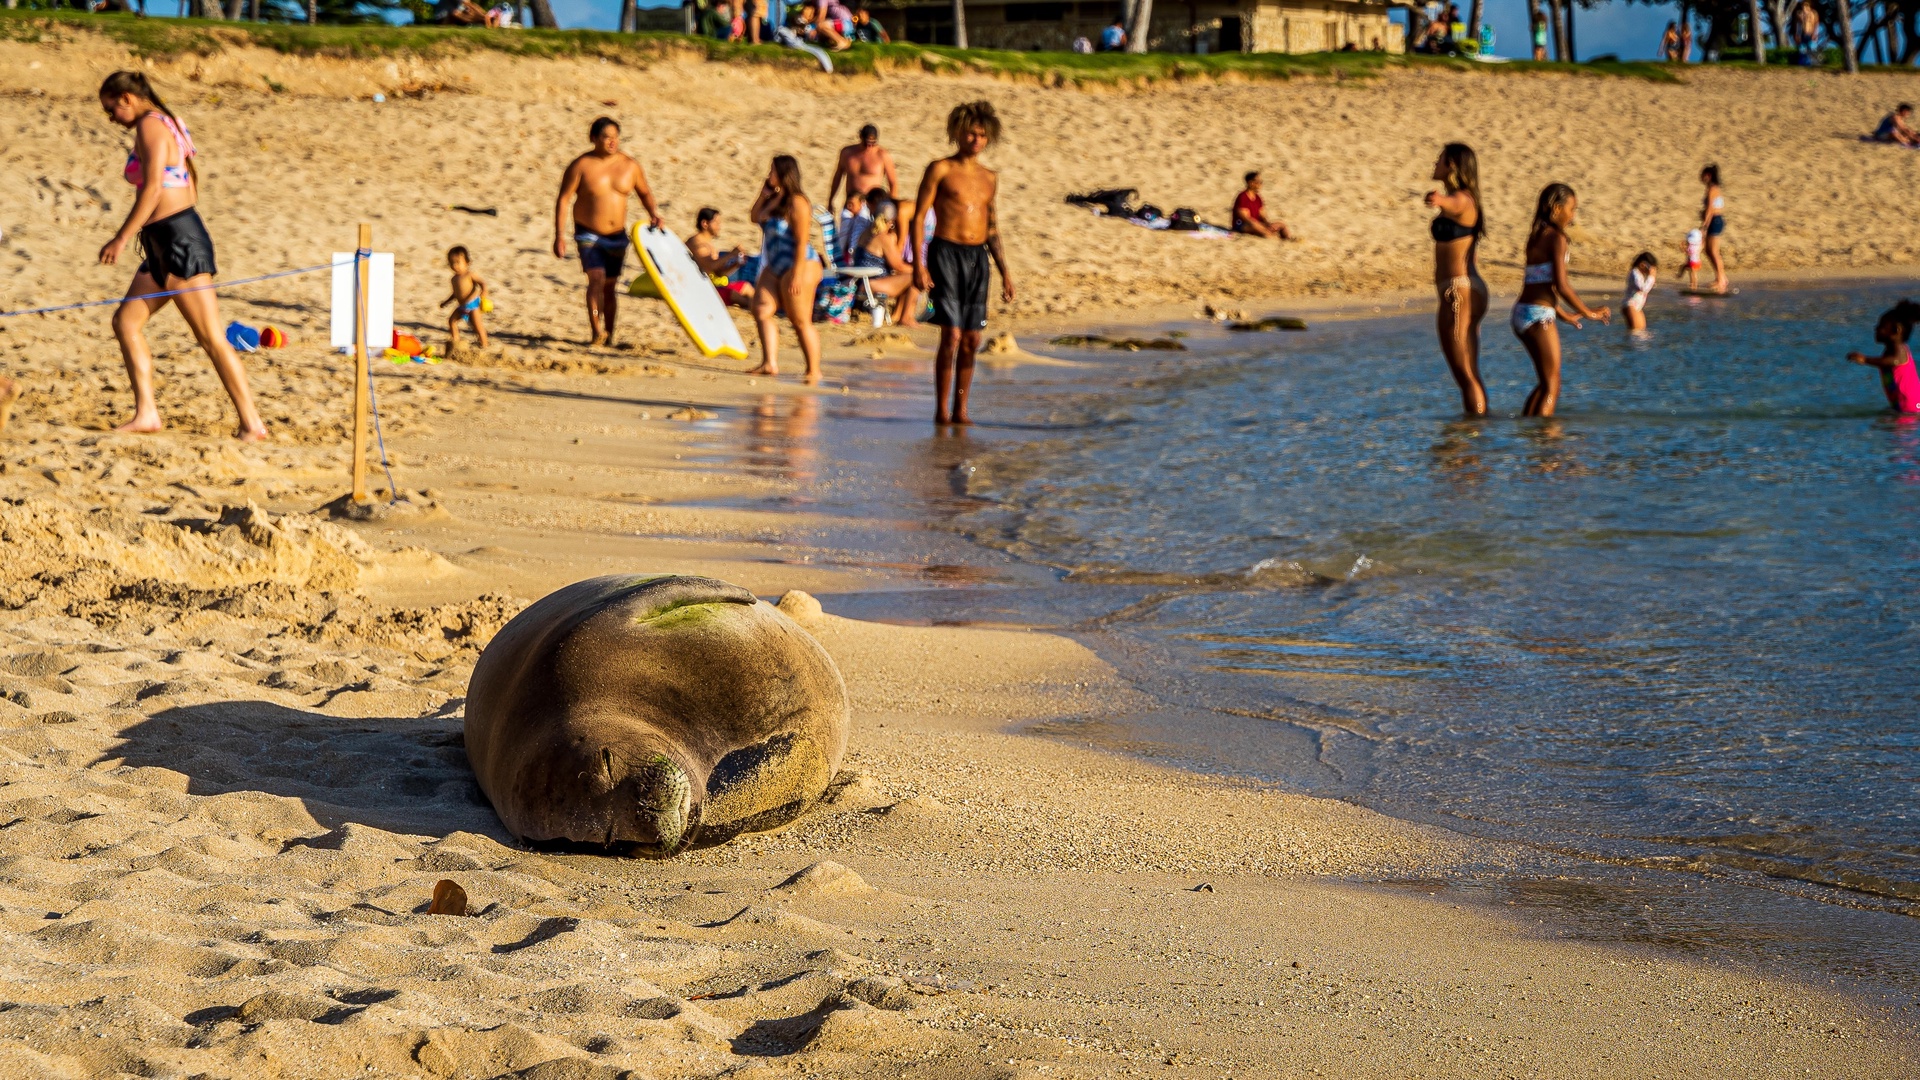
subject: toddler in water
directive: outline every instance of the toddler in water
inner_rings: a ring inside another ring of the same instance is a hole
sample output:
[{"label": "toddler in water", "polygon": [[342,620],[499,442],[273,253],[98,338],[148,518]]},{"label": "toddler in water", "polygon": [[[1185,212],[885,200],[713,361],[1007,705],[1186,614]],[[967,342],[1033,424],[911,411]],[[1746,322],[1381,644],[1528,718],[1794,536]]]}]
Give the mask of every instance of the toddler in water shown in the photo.
[{"label": "toddler in water", "polygon": [[464,320],[472,323],[480,348],[487,347],[487,335],[482,316],[493,309],[484,280],[472,271],[469,254],[465,246],[456,246],[448,251],[447,262],[452,271],[450,296],[439,305],[456,304],[455,309],[449,320],[449,355],[460,348],[459,324]]},{"label": "toddler in water", "polygon": [[1883,355],[1871,357],[1857,351],[1848,353],[1848,361],[1878,369],[1884,391],[1891,407],[1897,412],[1905,414],[1920,414],[1920,376],[1907,343],[1916,321],[1920,321],[1920,305],[1910,300],[1903,300],[1881,316],[1874,334],[1875,340],[1884,346]]},{"label": "toddler in water", "polygon": [[1655,284],[1657,264],[1655,256],[1650,252],[1643,251],[1635,257],[1627,279],[1625,298],[1623,302],[1628,328],[1633,331],[1645,331],[1647,324],[1644,306]]},{"label": "toddler in water", "polygon": [[1687,232],[1685,240],[1687,286],[1689,290],[1698,290],[1697,274],[1702,265],[1704,238],[1701,229],[1694,229]]}]

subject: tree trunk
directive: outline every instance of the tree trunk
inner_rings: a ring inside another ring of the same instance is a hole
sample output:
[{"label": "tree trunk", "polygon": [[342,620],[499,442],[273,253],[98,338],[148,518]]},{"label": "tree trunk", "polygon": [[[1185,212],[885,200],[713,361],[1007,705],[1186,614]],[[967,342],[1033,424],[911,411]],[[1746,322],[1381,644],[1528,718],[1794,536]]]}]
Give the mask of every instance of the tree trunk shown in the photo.
[{"label": "tree trunk", "polygon": [[1127,28],[1127,43],[1126,50],[1131,53],[1145,53],[1148,49],[1148,42],[1152,11],[1153,0],[1135,0],[1132,20]]},{"label": "tree trunk", "polygon": [[1784,55],[1789,51],[1787,16],[1784,0],[1771,0],[1770,9],[1775,50]]},{"label": "tree trunk", "polygon": [[1562,19],[1561,0],[1546,0],[1550,24],[1551,36],[1554,48],[1554,60],[1563,62],[1566,60],[1566,38]]},{"label": "tree trunk", "polygon": [[1760,0],[1749,0],[1749,35],[1755,55],[1755,62],[1761,65],[1766,64],[1766,48],[1764,39],[1762,11]]},{"label": "tree trunk", "polygon": [[619,30],[623,33],[634,33],[637,29],[637,7],[636,0],[622,0],[619,24]]},{"label": "tree trunk", "polygon": [[530,0],[533,16],[533,23],[536,28],[549,29],[558,29],[558,24],[548,0]]},{"label": "tree trunk", "polygon": [[1467,30],[1469,40],[1478,42],[1480,35],[1480,30],[1484,13],[1484,0],[1472,0]]},{"label": "tree trunk", "polygon": [[1848,74],[1858,74],[1859,66],[1853,23],[1852,9],[1848,0],[1836,0],[1837,11],[1844,64]]},{"label": "tree trunk", "polygon": [[[969,48],[967,29],[966,24],[964,0],[952,0],[952,7],[954,26],[954,46],[961,49]],[[780,2],[780,0],[769,0],[769,2]]]},{"label": "tree trunk", "polygon": [[309,25],[317,24],[317,0],[306,0],[306,20]]},{"label": "tree trunk", "polygon": [[245,16],[245,0],[227,0],[224,16],[228,21],[239,21]]}]

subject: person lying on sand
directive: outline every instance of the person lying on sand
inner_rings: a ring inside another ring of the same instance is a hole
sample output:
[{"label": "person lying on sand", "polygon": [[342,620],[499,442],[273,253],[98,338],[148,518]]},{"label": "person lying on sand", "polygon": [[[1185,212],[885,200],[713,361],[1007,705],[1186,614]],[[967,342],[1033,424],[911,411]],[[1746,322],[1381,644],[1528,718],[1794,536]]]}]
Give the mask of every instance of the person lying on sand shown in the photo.
[{"label": "person lying on sand", "polygon": [[1873,337],[1884,347],[1881,356],[1869,356],[1855,350],[1847,355],[1847,361],[1878,369],[1885,394],[1892,409],[1903,414],[1920,414],[1920,377],[1908,344],[1915,323],[1920,320],[1920,305],[1905,299],[1881,316]]},{"label": "person lying on sand", "polygon": [[455,246],[447,253],[447,261],[451,272],[450,296],[441,302],[442,307],[452,304],[456,306],[449,320],[449,356],[460,348],[459,328],[462,321],[469,321],[474,329],[479,347],[484,349],[488,346],[483,312],[490,307],[486,283],[472,270],[469,252],[464,246]]},{"label": "person lying on sand", "polygon": [[1890,143],[1908,147],[1920,147],[1920,132],[1916,132],[1909,121],[1914,107],[1908,103],[1901,103],[1883,119],[1871,137],[1875,142]]},{"label": "person lying on sand", "polygon": [[1232,210],[1232,232],[1281,240],[1290,240],[1293,236],[1286,224],[1280,221],[1270,221],[1264,214],[1264,201],[1260,193],[1262,186],[1261,174],[1255,170],[1244,175],[1245,187],[1235,200]]},{"label": "person lying on sand", "polygon": [[980,101],[957,105],[949,115],[946,132],[956,148],[954,155],[930,163],[922,179],[908,238],[919,236],[928,213],[936,216],[936,231],[923,260],[915,261],[914,282],[919,289],[931,291],[934,307],[933,322],[943,328],[935,368],[936,424],[969,424],[968,399],[976,353],[986,324],[990,278],[989,257],[1001,276],[1003,301],[1010,303],[1015,294],[998,234],[996,205],[997,175],[979,162],[979,155],[1001,134],[1000,122],[990,102]]},{"label": "person lying on sand", "polygon": [[[723,286],[716,279],[716,288],[725,303],[745,309],[751,309],[754,292],[753,280],[746,273],[750,259],[738,245],[724,252],[719,248],[720,226],[720,210],[707,206],[697,212],[695,233],[687,238],[687,247],[697,266],[710,277],[726,280]],[[752,269],[757,277],[757,265]]]},{"label": "person lying on sand", "polygon": [[663,222],[641,165],[619,149],[620,125],[604,115],[591,123],[589,136],[594,148],[573,160],[564,172],[556,202],[554,255],[564,259],[569,205],[571,201],[573,236],[587,280],[587,313],[591,337],[590,348],[610,344],[613,340],[619,278],[629,242],[625,229],[629,197],[639,195],[653,228],[661,228]]}]

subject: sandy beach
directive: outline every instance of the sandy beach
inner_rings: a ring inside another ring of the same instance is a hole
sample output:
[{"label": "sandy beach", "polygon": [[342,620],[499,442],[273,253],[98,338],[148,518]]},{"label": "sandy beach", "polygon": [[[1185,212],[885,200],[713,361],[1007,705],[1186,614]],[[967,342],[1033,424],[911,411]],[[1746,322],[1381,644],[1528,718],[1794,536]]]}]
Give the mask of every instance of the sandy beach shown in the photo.
[{"label": "sandy beach", "polygon": [[[548,253],[555,172],[602,111],[621,118],[677,229],[703,204],[724,207],[734,240],[770,153],[792,150],[822,190],[834,149],[870,118],[905,166],[940,151],[938,118],[957,100],[991,97],[1007,119],[1002,210],[1023,295],[1002,322],[1032,342],[1056,325],[1126,325],[1142,311],[1230,303],[1265,312],[1425,289],[1431,264],[1419,195],[1439,141],[1469,138],[1488,160],[1489,278],[1510,293],[1531,192],[1552,177],[1580,188],[1587,231],[1575,265],[1611,280],[1641,246],[1674,252],[1699,199],[1693,171],[1709,157],[1727,171],[1732,268],[1816,275],[1920,264],[1920,226],[1898,214],[1920,157],[1858,143],[1904,81],[1703,71],[1674,86],[1626,79],[1397,73],[1372,81],[1073,90],[926,74],[840,80],[681,61],[646,70],[568,61],[354,63],[237,50],[152,68],[201,144],[206,214],[229,278],[326,261],[365,219],[399,264],[400,324],[437,340],[445,247],[463,242],[497,292],[496,347],[436,366],[381,367],[376,382],[393,477],[413,508],[368,521],[333,520],[321,509],[344,490],[349,367],[324,348],[326,288],[318,277],[240,288],[222,300],[225,317],[286,328],[294,343],[247,358],[272,441],[234,444],[230,405],[174,313],[155,322],[165,434],[111,435],[131,402],[103,308],[0,322],[0,370],[26,386],[0,444],[0,1076],[701,1078],[707,1076],[1902,1076],[1920,1069],[1912,994],[1763,954],[1587,934],[1562,914],[1584,887],[1574,861],[1176,766],[1115,734],[1168,710],[1076,640],[1020,628],[895,625],[836,617],[832,600],[964,575],[930,545],[919,562],[877,563],[844,536],[899,525],[834,519],[805,498],[834,468],[808,439],[823,401],[900,401],[927,377],[930,334],[873,336],[830,327],[826,382],[812,389],[698,358],[657,305],[623,308],[624,349],[585,349],[576,265]],[[594,573],[645,571],[710,574],[785,602],[841,666],[854,704],[853,743],[826,803],[789,829],[660,863],[530,851],[513,844],[471,779],[460,737],[467,677],[490,636],[533,598]],[[7,309],[113,295],[127,274],[92,262],[125,210],[124,137],[91,96],[105,72],[137,62],[99,40],[0,45],[0,90],[22,123],[0,157]],[[1125,184],[1161,206],[1223,207],[1249,167],[1304,238],[1296,245],[1159,236],[1064,205],[1068,190]],[[1455,884],[1506,881],[1561,895],[1537,906],[1469,902]],[[470,918],[425,913],[439,879],[467,890]],[[448,212],[449,202],[499,207],[498,218]]]}]

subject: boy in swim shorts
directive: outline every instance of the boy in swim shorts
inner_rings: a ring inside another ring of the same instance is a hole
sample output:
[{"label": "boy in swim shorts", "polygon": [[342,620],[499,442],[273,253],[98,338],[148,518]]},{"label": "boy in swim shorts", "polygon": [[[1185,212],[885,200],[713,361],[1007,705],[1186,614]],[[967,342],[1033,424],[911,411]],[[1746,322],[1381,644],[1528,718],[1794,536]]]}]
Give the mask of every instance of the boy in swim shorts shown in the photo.
[{"label": "boy in swim shorts", "polygon": [[1698,289],[1697,276],[1702,264],[1704,238],[1701,230],[1694,229],[1687,232],[1685,240],[1686,271],[1689,291]]},{"label": "boy in swim shorts", "polygon": [[920,290],[930,290],[934,313],[931,321],[942,328],[935,370],[936,424],[970,424],[968,401],[975,357],[986,324],[991,268],[999,269],[1002,301],[1010,303],[1015,295],[997,228],[997,175],[979,162],[979,154],[1000,135],[1000,123],[991,104],[980,100],[955,107],[948,117],[947,131],[956,153],[929,164],[923,176],[907,237],[921,236],[929,211],[935,216],[935,232],[923,260],[915,260],[914,283]]},{"label": "boy in swim shorts", "polygon": [[448,251],[447,260],[452,273],[451,282],[451,295],[441,302],[440,306],[456,305],[449,321],[449,356],[460,348],[459,326],[463,320],[472,323],[480,349],[486,348],[488,342],[482,314],[491,310],[486,283],[472,271],[469,252],[464,246],[455,246]]}]

